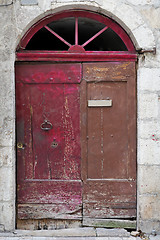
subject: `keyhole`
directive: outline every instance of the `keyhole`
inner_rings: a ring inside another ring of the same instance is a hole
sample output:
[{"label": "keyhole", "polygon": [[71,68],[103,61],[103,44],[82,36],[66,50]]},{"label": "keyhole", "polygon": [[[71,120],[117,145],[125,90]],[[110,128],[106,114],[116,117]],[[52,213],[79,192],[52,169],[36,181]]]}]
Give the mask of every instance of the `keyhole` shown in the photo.
[{"label": "keyhole", "polygon": [[52,149],[53,148],[56,148],[58,145],[59,144],[55,141],[54,140],[51,144]]}]

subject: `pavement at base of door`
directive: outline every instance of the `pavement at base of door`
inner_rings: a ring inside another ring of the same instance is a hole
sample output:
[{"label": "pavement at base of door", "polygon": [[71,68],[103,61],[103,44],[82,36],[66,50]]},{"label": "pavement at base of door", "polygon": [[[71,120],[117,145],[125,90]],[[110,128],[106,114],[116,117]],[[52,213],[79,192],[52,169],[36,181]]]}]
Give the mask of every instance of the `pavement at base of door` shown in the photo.
[{"label": "pavement at base of door", "polygon": [[130,232],[129,232],[124,229],[111,229],[101,228],[85,227],[83,228],[72,228],[68,229],[50,230],[37,230],[33,231],[29,230],[17,230],[13,232],[0,232],[0,240],[160,240],[160,235],[152,236],[154,235],[148,235],[144,233],[140,233],[138,237],[138,232],[134,232],[135,237],[131,236]]}]

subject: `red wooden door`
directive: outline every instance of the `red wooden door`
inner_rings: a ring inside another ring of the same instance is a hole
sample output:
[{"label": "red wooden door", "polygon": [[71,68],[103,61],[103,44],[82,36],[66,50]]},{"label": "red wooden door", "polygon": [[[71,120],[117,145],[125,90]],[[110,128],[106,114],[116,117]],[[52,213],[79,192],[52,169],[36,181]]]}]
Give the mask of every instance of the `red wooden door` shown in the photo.
[{"label": "red wooden door", "polygon": [[[26,64],[16,64],[16,81],[17,135],[17,201],[18,219],[41,219],[45,218],[60,219],[82,219],[83,214],[84,225],[95,223],[95,219],[134,219],[136,215],[136,113],[135,62],[102,62],[98,63],[68,64]],[[82,184],[81,177],[83,181],[83,198],[82,195]],[[82,197],[83,199],[83,210],[82,207]]]},{"label": "red wooden door", "polygon": [[81,64],[28,64],[24,64],[16,65],[16,82],[17,136],[17,190],[18,218],[23,219],[58,218],[81,219],[82,210],[81,177],[80,167],[81,163],[80,148],[80,92],[79,84],[81,80]]},{"label": "red wooden door", "polygon": [[108,62],[104,63],[83,63],[83,78],[81,94],[82,101],[81,105],[82,119],[82,137],[83,183],[83,212],[84,224],[95,224],[96,219],[102,220],[107,219],[132,219],[136,218],[136,115],[135,64],[134,62]]}]

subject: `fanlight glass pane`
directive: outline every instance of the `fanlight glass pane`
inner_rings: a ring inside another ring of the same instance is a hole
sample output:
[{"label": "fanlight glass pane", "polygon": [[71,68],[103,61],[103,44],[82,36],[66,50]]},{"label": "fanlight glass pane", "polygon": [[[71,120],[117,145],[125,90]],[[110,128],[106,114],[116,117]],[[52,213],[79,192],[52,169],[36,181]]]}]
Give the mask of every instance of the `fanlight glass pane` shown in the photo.
[{"label": "fanlight glass pane", "polygon": [[92,37],[98,32],[106,26],[106,25],[95,20],[87,18],[83,18],[81,17],[79,18],[78,19],[78,23],[79,29],[78,34],[79,32],[79,45],[81,45],[86,42],[86,41]]},{"label": "fanlight glass pane", "polygon": [[[121,39],[112,29],[109,28],[106,30],[92,41],[84,47],[86,51],[127,51],[127,49],[125,45]],[[106,25],[95,20],[87,18],[80,18],[78,19],[79,25],[79,45],[83,44],[85,42],[106,26]]]},{"label": "fanlight glass pane", "polygon": [[127,51],[127,49],[125,45],[121,39],[112,29],[109,28],[105,31],[91,42],[87,45],[84,47],[86,51]]},{"label": "fanlight glass pane", "polygon": [[[48,29],[42,28],[35,34],[29,42],[26,47],[26,50],[44,50],[63,51],[67,51],[69,47],[64,43],[47,30]],[[46,25],[52,30],[62,37],[71,44],[74,45],[75,33],[75,18],[71,17],[72,18],[64,18],[60,20],[52,22],[50,24]]]},{"label": "fanlight glass pane", "polygon": [[75,43],[75,18],[73,17],[69,17],[71,18],[64,18],[60,20],[52,22],[51,23],[47,25],[49,27],[59,35],[72,45],[76,44]]}]

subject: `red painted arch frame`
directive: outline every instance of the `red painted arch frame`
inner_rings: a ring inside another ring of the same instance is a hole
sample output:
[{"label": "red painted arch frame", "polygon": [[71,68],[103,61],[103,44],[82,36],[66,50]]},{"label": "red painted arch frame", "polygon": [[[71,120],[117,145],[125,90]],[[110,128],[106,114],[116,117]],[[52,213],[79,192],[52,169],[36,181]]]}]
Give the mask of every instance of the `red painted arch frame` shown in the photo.
[{"label": "red painted arch frame", "polygon": [[[130,38],[123,28],[117,23],[113,20],[103,15],[96,13],[84,10],[70,10],[62,12],[55,14],[51,14],[43,18],[33,25],[24,35],[20,41],[17,48],[16,59],[19,61],[109,61],[113,60],[124,61],[128,61],[130,58],[130,61],[135,61],[137,57],[135,48]],[[90,51],[80,52],[58,51],[46,51],[24,50],[30,40],[34,35],[38,31],[43,27],[44,27],[51,22],[68,17],[84,17],[99,21],[107,26],[113,30],[122,40],[127,47],[128,51]]]}]

